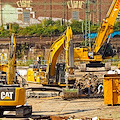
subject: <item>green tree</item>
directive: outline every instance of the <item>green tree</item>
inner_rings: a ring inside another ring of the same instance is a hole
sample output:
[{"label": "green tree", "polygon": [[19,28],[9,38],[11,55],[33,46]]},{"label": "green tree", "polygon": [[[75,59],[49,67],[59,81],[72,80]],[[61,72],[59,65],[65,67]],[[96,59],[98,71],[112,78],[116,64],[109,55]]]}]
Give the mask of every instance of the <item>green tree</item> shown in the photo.
[{"label": "green tree", "polygon": [[15,23],[11,25],[11,32],[17,34],[19,30],[19,24],[18,24]]},{"label": "green tree", "polygon": [[74,34],[78,34],[82,33],[82,22],[74,20],[72,20],[72,23],[70,25],[72,29],[73,33]]},{"label": "green tree", "polygon": [[120,29],[120,20],[118,20],[117,22],[116,20],[114,27],[114,31],[119,31]]},{"label": "green tree", "polygon": [[94,27],[92,24],[90,28],[91,32],[96,33],[94,32],[98,32],[99,25],[98,27],[98,25],[94,25]]},{"label": "green tree", "polygon": [[5,30],[3,26],[1,26],[0,31],[0,37],[10,37],[10,31],[9,30]]}]

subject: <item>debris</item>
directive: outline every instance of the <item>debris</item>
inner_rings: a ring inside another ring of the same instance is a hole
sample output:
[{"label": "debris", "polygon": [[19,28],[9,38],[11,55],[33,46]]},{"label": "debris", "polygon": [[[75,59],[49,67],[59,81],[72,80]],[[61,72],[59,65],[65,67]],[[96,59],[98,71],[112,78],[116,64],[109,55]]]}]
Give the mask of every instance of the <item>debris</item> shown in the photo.
[{"label": "debris", "polygon": [[92,118],[84,117],[86,118],[81,118],[77,119],[79,118],[75,119],[70,119],[72,118],[66,120],[114,120],[112,119],[103,119],[96,117]]},{"label": "debris", "polygon": [[87,83],[89,79],[91,80],[92,84],[91,93],[97,93],[97,89],[100,83],[102,84],[101,78],[100,80],[96,74],[95,76],[92,72],[92,74],[91,73],[83,75],[81,79],[77,80],[76,79],[75,86],[76,88],[80,87],[81,91],[82,89],[83,94],[88,93],[87,87],[88,89],[88,84]]},{"label": "debris", "polygon": [[76,116],[71,117],[65,116],[44,116],[38,115],[40,116],[35,116],[31,118],[34,120],[114,120],[112,119],[104,119],[96,117],[92,118],[84,117],[86,118],[73,118]]},{"label": "debris", "polygon": [[50,116],[51,120],[68,120],[68,117],[67,116],[63,117],[59,116]]},{"label": "debris", "polygon": [[50,116],[37,115],[35,116],[33,116],[32,119],[35,120],[51,120],[50,117]]}]

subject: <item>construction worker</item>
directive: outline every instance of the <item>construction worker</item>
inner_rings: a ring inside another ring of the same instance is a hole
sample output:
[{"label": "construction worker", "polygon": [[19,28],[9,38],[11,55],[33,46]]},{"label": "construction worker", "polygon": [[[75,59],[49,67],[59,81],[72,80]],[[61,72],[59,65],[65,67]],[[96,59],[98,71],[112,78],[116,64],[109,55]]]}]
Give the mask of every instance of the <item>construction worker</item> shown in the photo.
[{"label": "construction worker", "polygon": [[4,62],[5,58],[5,56],[3,52],[1,55],[1,62]]},{"label": "construction worker", "polygon": [[103,93],[103,85],[101,83],[98,87],[98,94]]},{"label": "construction worker", "polygon": [[41,64],[41,55],[38,55],[37,58],[37,63],[40,64]]},{"label": "construction worker", "polygon": [[92,81],[91,83],[91,79],[90,77],[87,83],[88,87],[88,95],[89,97],[91,93]]}]

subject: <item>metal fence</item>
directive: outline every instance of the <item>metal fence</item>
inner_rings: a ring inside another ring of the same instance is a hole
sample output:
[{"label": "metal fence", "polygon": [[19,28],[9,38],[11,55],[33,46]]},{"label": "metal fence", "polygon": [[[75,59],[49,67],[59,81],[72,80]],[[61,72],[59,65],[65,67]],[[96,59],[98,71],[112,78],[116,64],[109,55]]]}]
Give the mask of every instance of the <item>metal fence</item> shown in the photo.
[{"label": "metal fence", "polygon": [[[36,64],[37,62],[37,60],[16,60],[17,62],[17,66],[29,66],[31,64]],[[8,60],[0,60],[0,64],[7,64],[8,62]],[[41,64],[43,65],[48,63],[48,60],[41,60]],[[56,61],[60,63],[61,62],[65,62],[65,60],[58,60]]]}]

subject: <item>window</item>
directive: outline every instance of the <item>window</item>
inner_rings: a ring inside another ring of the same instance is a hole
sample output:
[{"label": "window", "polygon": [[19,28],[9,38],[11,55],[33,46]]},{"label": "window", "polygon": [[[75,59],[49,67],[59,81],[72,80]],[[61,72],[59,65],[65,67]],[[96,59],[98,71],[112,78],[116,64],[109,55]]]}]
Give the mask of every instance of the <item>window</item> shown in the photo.
[{"label": "window", "polygon": [[79,20],[79,12],[77,11],[73,11],[72,14],[72,19],[75,20]]},{"label": "window", "polygon": [[26,12],[23,12],[23,22],[29,22],[30,16],[29,12],[28,11],[24,11]]}]

